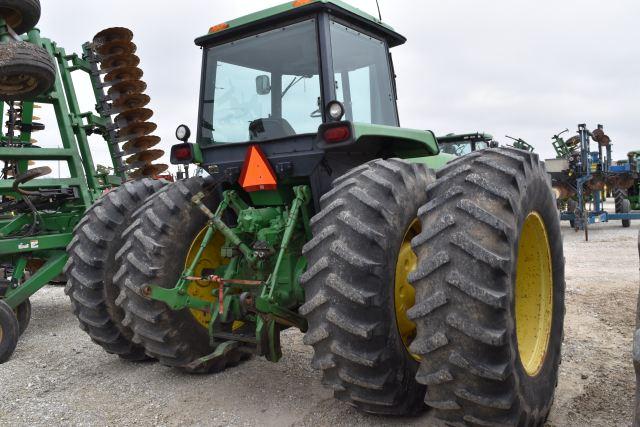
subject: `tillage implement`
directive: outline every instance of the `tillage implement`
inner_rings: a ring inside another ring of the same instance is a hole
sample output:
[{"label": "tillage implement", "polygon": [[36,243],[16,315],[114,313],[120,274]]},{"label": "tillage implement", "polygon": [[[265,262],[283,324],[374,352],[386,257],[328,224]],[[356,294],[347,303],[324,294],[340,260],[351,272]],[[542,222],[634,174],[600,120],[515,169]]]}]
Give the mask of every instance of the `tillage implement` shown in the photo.
[{"label": "tillage implement", "polygon": [[[612,160],[612,147],[611,138],[605,133],[602,124],[590,132],[585,124],[580,124],[576,135],[565,140],[562,136],[568,129],[552,137],[553,145],[558,157],[546,161],[552,180],[552,185],[559,201],[562,220],[567,220],[577,230],[583,230],[588,241],[588,225],[616,220],[620,220],[623,227],[629,227],[632,219],[640,219],[640,213],[631,213],[631,202],[628,195],[628,189],[633,187],[638,180],[640,169],[633,153],[629,153],[629,160],[616,165]],[[608,213],[604,207],[604,196],[608,190],[613,194],[615,202],[615,213]],[[598,151],[592,151],[591,141],[598,143]]]},{"label": "tillage implement", "polygon": [[[150,100],[143,93],[145,86],[139,79],[141,75],[130,30],[119,28],[103,31],[91,42],[84,45],[81,54],[69,54],[52,40],[42,37],[35,27],[40,17],[39,0],[0,0],[0,117],[3,123],[0,132],[0,159],[3,163],[0,179],[0,363],[6,362],[14,352],[20,335],[25,331],[31,316],[30,296],[50,282],[65,283],[63,268],[68,258],[66,247],[72,252],[78,245],[87,221],[94,217],[105,221],[99,231],[94,224],[89,237],[99,247],[106,234],[117,231],[118,214],[123,218],[163,183],[143,177],[161,173],[167,166],[150,164],[163,153],[148,149],[160,139],[149,135],[156,127],[146,121],[153,113],[143,107]],[[33,138],[46,126],[34,115],[44,103],[53,107],[60,135],[46,147]],[[80,111],[72,74],[76,71],[89,79],[95,95],[96,113]],[[86,253],[77,253],[73,274],[85,281],[97,280],[94,272],[105,260]],[[94,165],[89,139],[93,133],[102,136],[109,148],[111,166]],[[50,178],[51,164],[66,165],[69,177],[57,172],[57,178]],[[78,312],[87,323],[95,323],[103,320]],[[88,293],[81,297],[87,303],[94,297]],[[141,178],[115,189],[130,178]],[[112,208],[107,221],[104,212]],[[108,196],[100,198],[104,191],[111,191]],[[73,289],[74,277],[67,284]],[[93,205],[86,217],[85,212]]]},{"label": "tillage implement", "polygon": [[[509,147],[484,149],[459,157],[440,153],[437,137],[431,132],[399,127],[395,78],[389,49],[404,44],[405,38],[377,19],[340,1],[298,0],[211,27],[208,33],[195,41],[204,53],[199,110],[193,141],[189,127],[180,126],[175,134],[182,142],[172,147],[170,160],[177,165],[195,164],[206,175],[164,185],[124,219],[118,210],[120,198],[90,212],[76,232],[66,273],[72,282],[69,293],[85,330],[107,351],[131,360],[156,359],[162,364],[197,373],[220,371],[256,354],[276,363],[282,357],[281,332],[290,327],[304,332],[304,342],[315,349],[312,363],[336,397],[370,414],[411,415],[431,406],[437,417],[454,424],[491,425],[541,425],[549,413],[557,380],[564,314],[564,260],[555,199],[543,164],[534,153]],[[84,255],[99,260],[90,274],[85,268]]]}]

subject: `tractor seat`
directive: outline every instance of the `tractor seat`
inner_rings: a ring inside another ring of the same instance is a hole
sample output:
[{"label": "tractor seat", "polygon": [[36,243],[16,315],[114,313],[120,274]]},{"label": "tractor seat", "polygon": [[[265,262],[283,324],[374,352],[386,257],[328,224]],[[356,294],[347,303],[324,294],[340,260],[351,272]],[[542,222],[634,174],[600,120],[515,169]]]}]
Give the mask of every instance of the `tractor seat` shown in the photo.
[{"label": "tractor seat", "polygon": [[296,135],[295,131],[286,119],[282,118],[263,118],[252,121],[249,126],[250,138],[251,141],[261,141]]}]

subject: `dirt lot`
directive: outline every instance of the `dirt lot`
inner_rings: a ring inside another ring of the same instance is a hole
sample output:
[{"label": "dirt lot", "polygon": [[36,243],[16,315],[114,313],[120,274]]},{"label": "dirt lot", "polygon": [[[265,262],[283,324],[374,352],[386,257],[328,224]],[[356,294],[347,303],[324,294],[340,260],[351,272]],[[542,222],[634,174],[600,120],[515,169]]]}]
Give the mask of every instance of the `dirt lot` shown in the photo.
[{"label": "dirt lot", "polygon": [[[153,363],[131,364],[102,352],[77,326],[62,288],[48,287],[32,298],[34,313],[32,323],[10,362],[0,366],[0,425],[163,425],[186,424],[211,425],[437,425],[428,414],[418,419],[400,420],[362,416],[346,405],[332,399],[331,394],[320,385],[319,375],[310,368],[311,349],[303,345],[301,333],[287,332],[283,338],[285,357],[276,365],[258,358],[216,376],[189,376]],[[617,222],[592,228],[590,242],[585,243],[582,236],[563,226],[567,267],[567,312],[563,361],[554,409],[549,420],[550,426],[630,425],[634,376],[630,356],[638,283],[637,226],[624,230]]]}]

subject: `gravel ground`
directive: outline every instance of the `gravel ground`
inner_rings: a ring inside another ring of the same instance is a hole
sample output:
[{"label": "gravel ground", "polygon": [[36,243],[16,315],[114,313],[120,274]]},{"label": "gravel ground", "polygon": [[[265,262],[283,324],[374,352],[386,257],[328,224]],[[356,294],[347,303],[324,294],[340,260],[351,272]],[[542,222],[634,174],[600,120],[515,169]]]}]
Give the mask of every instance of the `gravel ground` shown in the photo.
[{"label": "gravel ground", "polygon": [[[310,368],[311,349],[302,344],[302,334],[292,331],[285,332],[282,340],[285,357],[277,365],[258,358],[215,376],[189,376],[153,363],[127,363],[105,353],[79,329],[62,288],[47,287],[33,297],[33,319],[12,360],[0,367],[0,425],[240,425],[282,426],[287,425],[438,425],[428,413],[419,418],[397,419],[366,416],[337,401],[321,386],[319,374]],[[563,227],[567,265],[567,311],[563,362],[554,406],[548,425],[563,426],[631,425],[634,378],[631,356],[635,306],[638,289],[637,225],[623,230],[617,222],[591,228],[590,242],[584,242],[582,234]]]}]

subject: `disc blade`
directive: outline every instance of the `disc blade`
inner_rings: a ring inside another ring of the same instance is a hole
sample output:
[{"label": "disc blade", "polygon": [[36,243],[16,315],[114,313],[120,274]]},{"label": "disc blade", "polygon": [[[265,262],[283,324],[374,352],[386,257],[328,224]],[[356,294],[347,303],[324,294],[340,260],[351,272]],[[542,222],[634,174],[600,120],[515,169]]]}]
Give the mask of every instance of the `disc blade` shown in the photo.
[{"label": "disc blade", "polygon": [[168,170],[169,166],[165,164],[153,164],[136,170],[129,174],[129,178],[136,179],[142,177],[149,177],[156,176]]},{"label": "disc blade", "polygon": [[101,70],[110,72],[117,68],[124,67],[135,67],[140,64],[140,60],[138,56],[131,54],[127,55],[116,55],[102,58],[101,63]]},{"label": "disc blade", "polygon": [[95,35],[93,39],[93,43],[97,45],[103,45],[110,42],[117,41],[125,41],[130,42],[133,38],[133,32],[127,28],[119,27],[112,27],[101,31]]},{"label": "disc blade", "polygon": [[143,107],[149,104],[150,100],[149,96],[145,94],[132,94],[120,96],[116,99],[114,101],[112,105],[111,112],[113,114],[121,113],[130,110]]},{"label": "disc blade", "polygon": [[161,137],[149,135],[136,138],[128,141],[124,144],[122,148],[125,152],[126,155],[132,155],[148,149],[157,145],[161,141]]},{"label": "disc blade", "polygon": [[154,149],[150,150],[143,151],[128,158],[126,161],[127,164],[134,164],[138,162],[150,163],[160,158],[164,155],[164,150]]},{"label": "disc blade", "polygon": [[153,111],[147,108],[137,108],[122,113],[117,116],[114,121],[118,127],[123,128],[131,124],[139,122],[143,122],[149,120],[153,115]]},{"label": "disc blade", "polygon": [[122,142],[128,140],[143,136],[148,135],[153,132],[157,129],[157,124],[150,122],[143,122],[139,123],[135,123],[123,128],[118,132],[117,137],[118,142]]},{"label": "disc blade", "polygon": [[112,84],[116,84],[123,81],[135,80],[139,80],[143,77],[143,72],[140,68],[136,67],[123,67],[121,68],[117,68],[110,72],[104,77],[104,82]]},{"label": "disc blade", "polygon": [[129,41],[117,40],[102,45],[96,46],[96,51],[99,55],[103,57],[107,57],[115,55],[130,55],[136,52],[137,46],[133,43]]},{"label": "disc blade", "polygon": [[123,95],[138,94],[144,92],[147,87],[146,83],[140,80],[133,80],[129,81],[124,81],[113,86],[108,90],[108,94],[111,98],[115,100],[117,96]]}]

